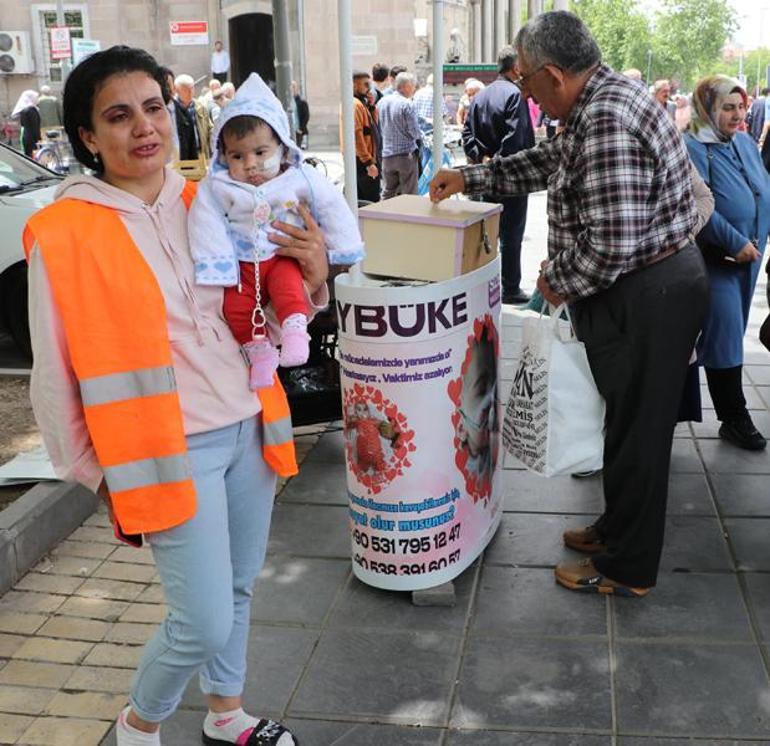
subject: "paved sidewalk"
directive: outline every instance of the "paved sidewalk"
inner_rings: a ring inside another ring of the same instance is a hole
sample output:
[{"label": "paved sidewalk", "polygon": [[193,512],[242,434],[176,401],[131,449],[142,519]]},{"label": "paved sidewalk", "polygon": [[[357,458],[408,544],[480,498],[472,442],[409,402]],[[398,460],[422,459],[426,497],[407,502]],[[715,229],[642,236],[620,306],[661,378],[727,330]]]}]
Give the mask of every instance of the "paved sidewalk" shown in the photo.
[{"label": "paved sidewalk", "polygon": [[[250,711],[286,720],[306,746],[344,746],[673,745],[696,738],[700,744],[770,743],[770,453],[744,453],[717,440],[714,413],[707,409],[704,424],[680,426],[674,445],[666,545],[658,587],[644,600],[575,595],[553,584],[552,565],[574,555],[559,544],[563,528],[588,523],[601,507],[601,480],[543,479],[518,469],[506,458],[506,502],[501,527],[485,554],[457,580],[455,608],[414,608],[408,594],[377,591],[357,582],[350,569],[342,437],[338,429],[298,437],[306,456],[299,474],[278,495],[266,566],[253,604],[249,678],[244,698]],[[163,614],[162,593],[149,553],[115,545],[103,514],[96,514],[0,601],[0,743],[88,746],[115,743],[108,730],[125,697],[141,647]],[[747,340],[746,394],[759,429],[770,434],[770,356],[753,341],[765,311],[764,288],[758,290]],[[205,706],[194,681],[178,713],[163,727],[163,746],[197,745]],[[537,225],[529,230],[528,275],[539,258]],[[504,354],[511,356],[512,317],[504,317]],[[510,364],[503,364],[503,377],[510,380]]]}]

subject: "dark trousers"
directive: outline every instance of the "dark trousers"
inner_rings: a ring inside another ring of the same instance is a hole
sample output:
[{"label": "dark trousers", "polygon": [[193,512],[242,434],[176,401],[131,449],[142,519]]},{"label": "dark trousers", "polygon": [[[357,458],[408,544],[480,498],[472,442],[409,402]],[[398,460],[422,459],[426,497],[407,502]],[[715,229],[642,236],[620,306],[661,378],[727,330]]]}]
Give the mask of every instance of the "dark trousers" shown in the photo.
[{"label": "dark trousers", "polygon": [[501,257],[501,269],[503,298],[507,295],[514,295],[520,291],[521,275],[521,249],[526,223],[528,196],[501,198],[486,194],[483,201],[496,202],[503,205],[503,211],[500,218],[499,242]]},{"label": "dark trousers", "polygon": [[737,366],[725,369],[705,368],[708,386],[718,420],[723,421],[733,420],[747,413],[746,402],[743,392],[742,375],[742,366]]},{"label": "dark trousers", "polygon": [[221,73],[213,73],[213,71],[211,77],[217,79],[220,83],[224,84],[228,79],[228,74],[227,72]]},{"label": "dark trousers", "polygon": [[607,290],[573,304],[573,318],[578,336],[585,344],[596,384],[606,403],[604,459],[603,469],[605,509],[596,526],[608,549],[592,559],[598,571],[617,582],[636,587],[650,587],[655,585],[663,542],[670,461],[673,435],[690,357],[708,305],[708,283],[702,256],[693,243],[672,256],[619,279]]},{"label": "dark trousers", "polygon": [[357,197],[359,201],[376,202],[380,201],[380,180],[379,176],[375,178],[370,177],[367,173],[365,164],[358,159],[356,160],[357,176]]}]

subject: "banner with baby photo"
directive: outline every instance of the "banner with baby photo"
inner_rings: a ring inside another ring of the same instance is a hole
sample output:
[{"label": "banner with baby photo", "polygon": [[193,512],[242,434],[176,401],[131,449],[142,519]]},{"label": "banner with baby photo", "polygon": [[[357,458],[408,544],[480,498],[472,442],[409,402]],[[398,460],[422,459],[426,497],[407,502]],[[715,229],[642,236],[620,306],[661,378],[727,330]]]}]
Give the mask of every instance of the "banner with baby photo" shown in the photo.
[{"label": "banner with baby photo", "polygon": [[498,382],[501,339],[499,265],[499,258],[478,270],[441,283],[389,287],[365,277],[361,285],[352,285],[348,274],[337,277],[335,285],[339,341],[352,558],[355,576],[372,586],[394,590],[414,590],[431,587],[453,579],[478,557],[496,530],[502,511],[502,458]]}]

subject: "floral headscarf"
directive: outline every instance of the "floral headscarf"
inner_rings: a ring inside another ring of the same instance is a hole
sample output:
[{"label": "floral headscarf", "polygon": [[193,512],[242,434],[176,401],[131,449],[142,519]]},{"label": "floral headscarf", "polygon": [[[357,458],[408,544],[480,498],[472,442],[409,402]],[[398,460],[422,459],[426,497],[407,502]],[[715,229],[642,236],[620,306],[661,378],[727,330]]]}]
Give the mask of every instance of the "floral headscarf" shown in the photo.
[{"label": "floral headscarf", "polygon": [[703,79],[697,85],[692,97],[692,101],[694,112],[688,128],[689,132],[698,140],[705,143],[728,143],[733,137],[724,135],[718,128],[718,116],[725,99],[733,93],[740,93],[746,106],[748,101],[746,92],[737,79],[722,75],[715,75]]}]

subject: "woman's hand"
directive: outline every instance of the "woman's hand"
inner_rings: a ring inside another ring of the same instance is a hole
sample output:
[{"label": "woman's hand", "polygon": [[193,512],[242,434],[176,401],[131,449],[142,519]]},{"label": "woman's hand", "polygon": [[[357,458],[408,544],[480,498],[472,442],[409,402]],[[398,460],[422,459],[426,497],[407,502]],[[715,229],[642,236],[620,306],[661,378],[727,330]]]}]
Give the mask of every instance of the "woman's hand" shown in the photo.
[{"label": "woman's hand", "polygon": [[733,257],[737,263],[749,263],[761,259],[761,254],[753,243],[749,242],[744,245],[744,247]]},{"label": "woman's hand", "polygon": [[280,246],[276,253],[280,256],[290,257],[298,261],[309,292],[311,296],[325,283],[329,272],[328,260],[323,232],[313,218],[309,210],[304,204],[300,204],[297,209],[305,224],[305,228],[299,228],[280,221],[275,221],[271,224],[275,229],[281,231],[284,235],[272,233],[267,236],[270,241]]},{"label": "woman's hand", "polygon": [[432,180],[430,184],[430,198],[432,202],[438,202],[456,193],[462,193],[465,188],[465,180],[461,171],[457,169],[441,169]]}]

